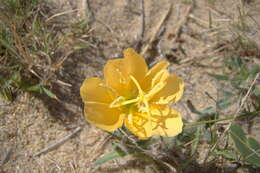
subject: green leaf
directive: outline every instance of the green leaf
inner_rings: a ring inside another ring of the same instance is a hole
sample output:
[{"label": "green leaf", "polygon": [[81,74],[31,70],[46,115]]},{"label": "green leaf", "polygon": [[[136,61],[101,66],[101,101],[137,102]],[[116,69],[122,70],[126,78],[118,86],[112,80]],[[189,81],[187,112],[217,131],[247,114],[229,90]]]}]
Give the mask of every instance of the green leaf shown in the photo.
[{"label": "green leaf", "polygon": [[95,162],[95,166],[98,166],[103,164],[113,159],[119,158],[125,156],[125,154],[123,154],[115,150],[111,151],[110,153],[108,153],[96,161]]},{"label": "green leaf", "polygon": [[23,90],[28,91],[32,91],[41,92],[41,87],[38,83],[37,85],[35,85],[23,88]]},{"label": "green leaf", "polygon": [[260,166],[260,156],[259,158],[260,152],[260,145],[258,141],[257,141],[253,138],[249,137],[248,140],[249,146],[257,153],[253,153],[252,151],[251,155],[247,156],[246,161],[257,166]]},{"label": "green leaf", "polygon": [[229,80],[228,76],[216,74],[210,73],[208,73],[208,75],[218,80]]},{"label": "green leaf", "polygon": [[236,135],[240,135],[239,136],[243,142],[244,141],[246,140],[246,134],[245,133],[238,124],[234,123],[232,123],[230,128],[232,132],[236,134]]},{"label": "green leaf", "polygon": [[44,87],[42,87],[44,93],[50,97],[56,99],[58,99],[56,95],[49,90]]},{"label": "green leaf", "polygon": [[233,93],[222,88],[218,90],[220,91],[220,92],[224,97],[225,98],[229,99],[230,97],[234,96],[234,93]]},{"label": "green leaf", "polygon": [[236,154],[234,152],[226,150],[222,151],[217,151],[217,150],[212,153],[215,155],[221,155],[228,159],[235,160],[237,159]]},{"label": "green leaf", "polygon": [[260,96],[260,88],[255,88],[254,93],[256,96]]},{"label": "green leaf", "polygon": [[247,139],[244,132],[237,124],[233,123],[230,128],[230,135],[234,142],[235,146],[238,151],[242,156],[246,162],[253,165],[260,166],[260,156],[259,158],[260,152],[260,148],[258,142],[252,138]]},{"label": "green leaf", "polygon": [[189,99],[187,102],[187,105],[191,112],[199,115],[208,115],[206,114],[211,113],[212,109],[212,107],[209,107],[202,111],[200,111],[196,108],[195,107]]},{"label": "green leaf", "polygon": [[249,71],[250,69],[250,76],[251,74],[254,78],[256,74],[260,72],[260,66],[256,64],[254,64],[250,67]]},{"label": "green leaf", "polygon": [[260,150],[260,146],[259,142],[254,139],[255,138],[249,137],[248,140],[249,144],[251,148],[257,151],[258,150]]},{"label": "green leaf", "polygon": [[212,141],[212,137],[213,139],[212,135],[213,137],[212,133],[211,133],[207,130],[205,130],[202,135],[203,138],[209,143],[213,142]]},{"label": "green leaf", "polygon": [[195,140],[192,144],[191,153],[192,156],[196,151],[198,146],[202,131],[203,127],[204,126],[199,126],[197,129],[195,136]]},{"label": "green leaf", "polygon": [[225,99],[218,100],[217,103],[219,109],[222,110],[223,110],[231,106],[233,103],[230,102],[230,100],[225,98]]},{"label": "green leaf", "polygon": [[203,115],[207,115],[212,114],[216,112],[216,109],[214,107],[210,106],[211,107],[208,107],[202,110],[201,112]]},{"label": "green leaf", "polygon": [[9,101],[13,101],[13,98],[11,89],[8,87],[5,88],[0,90],[0,96],[5,100]]}]

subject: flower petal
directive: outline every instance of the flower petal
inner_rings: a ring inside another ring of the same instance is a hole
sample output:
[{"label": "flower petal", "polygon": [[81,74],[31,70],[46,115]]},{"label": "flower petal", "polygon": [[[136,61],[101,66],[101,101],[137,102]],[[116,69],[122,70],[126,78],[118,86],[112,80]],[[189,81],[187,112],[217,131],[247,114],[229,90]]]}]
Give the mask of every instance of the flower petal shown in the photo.
[{"label": "flower petal", "polygon": [[149,138],[152,134],[152,127],[148,121],[148,117],[147,113],[145,113],[135,112],[137,111],[130,113],[125,120],[125,126],[136,136],[140,139],[145,139]]},{"label": "flower petal", "polygon": [[145,61],[143,57],[136,53],[133,49],[129,48],[124,51],[124,57],[123,59],[119,59],[109,60],[105,66],[104,69],[104,75],[105,81],[107,85],[113,88],[117,91],[119,95],[128,97],[132,97],[130,96],[125,96],[131,94],[132,96],[132,93],[136,94],[136,87],[133,82],[130,78],[130,76],[133,76],[139,83],[143,80],[145,75],[147,72],[148,68]]},{"label": "flower petal", "polygon": [[150,90],[151,89],[152,81],[159,72],[160,74],[160,71],[162,71],[166,69],[169,65],[169,62],[165,61],[161,61],[159,62],[150,69],[146,74],[143,82],[142,83],[142,87],[144,91]]},{"label": "flower petal", "polygon": [[118,109],[114,108],[110,108],[108,104],[98,103],[85,103],[84,108],[85,119],[92,124],[104,130],[111,131],[113,131],[122,126],[124,117],[124,113],[123,115]]},{"label": "flower petal", "polygon": [[143,57],[141,56],[137,53],[131,48],[129,48],[124,51],[124,60],[125,66],[127,73],[127,74],[132,76],[139,82],[141,82],[143,79],[148,70],[147,64],[146,63]]},{"label": "flower petal", "polygon": [[89,78],[84,81],[80,89],[80,94],[83,100],[83,102],[95,102],[106,103],[110,103],[114,100],[115,96],[115,94],[109,88],[105,87],[104,83],[101,79],[97,78]]},{"label": "flower petal", "polygon": [[152,111],[153,126],[152,133],[153,136],[175,136],[182,132],[183,123],[182,120],[180,113],[176,111],[170,107],[166,105],[161,105],[153,108]]},{"label": "flower petal", "polygon": [[104,68],[104,76],[106,85],[110,86],[111,87],[118,92],[119,95],[123,95],[125,92],[127,88],[125,87],[127,87],[130,80],[126,72],[125,65],[123,59],[115,59],[113,60],[109,60],[106,64]]},{"label": "flower petal", "polygon": [[179,113],[170,107],[166,105],[156,105],[151,107],[151,114],[150,120],[151,118],[151,122],[149,122],[148,115],[147,113],[133,112],[132,114],[128,115],[126,119],[125,120],[125,126],[135,135],[140,139],[146,139],[152,136],[175,136],[182,132],[182,130],[183,124],[182,119]]},{"label": "flower petal", "polygon": [[153,102],[157,104],[168,104],[172,102],[176,102],[182,97],[184,89],[184,83],[182,79],[173,74],[169,74],[166,78],[164,76],[160,81],[160,82],[165,83],[164,87],[158,92],[154,95],[150,101],[151,103]]}]

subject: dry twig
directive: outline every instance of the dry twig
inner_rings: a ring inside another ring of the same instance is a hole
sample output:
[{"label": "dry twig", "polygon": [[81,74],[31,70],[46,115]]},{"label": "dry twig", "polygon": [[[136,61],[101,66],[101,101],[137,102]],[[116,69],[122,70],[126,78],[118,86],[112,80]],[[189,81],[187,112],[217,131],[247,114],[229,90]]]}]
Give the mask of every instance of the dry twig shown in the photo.
[{"label": "dry twig", "polygon": [[184,13],[183,17],[184,16],[182,19],[181,19],[176,28],[173,35],[175,36],[173,39],[172,43],[173,41],[173,45],[180,36],[182,27],[188,20],[189,18],[189,16],[192,10],[194,5],[192,4],[189,6],[188,7]]},{"label": "dry twig", "polygon": [[68,135],[54,143],[49,145],[45,148],[41,150],[34,154],[34,157],[38,156],[49,151],[54,149],[55,148],[56,148],[64,143],[75,135],[83,129],[80,127],[78,127]]},{"label": "dry twig", "polygon": [[141,0],[141,25],[140,34],[140,38],[142,41],[144,37],[145,25],[145,11],[144,4],[144,0]]},{"label": "dry twig", "polygon": [[144,36],[145,26],[145,13],[144,0],[142,0],[140,1],[141,13],[141,20],[140,31],[140,35],[138,37],[137,43],[135,47],[137,48],[135,48],[138,52],[141,48],[143,43]]},{"label": "dry twig", "polygon": [[155,28],[155,30],[154,30],[150,39],[148,42],[148,43],[143,49],[141,52],[141,55],[145,55],[146,53],[149,49],[156,38],[158,33],[161,29],[166,20],[170,15],[172,10],[172,4],[170,4],[170,6],[168,10],[166,12],[162,17],[161,19]]}]

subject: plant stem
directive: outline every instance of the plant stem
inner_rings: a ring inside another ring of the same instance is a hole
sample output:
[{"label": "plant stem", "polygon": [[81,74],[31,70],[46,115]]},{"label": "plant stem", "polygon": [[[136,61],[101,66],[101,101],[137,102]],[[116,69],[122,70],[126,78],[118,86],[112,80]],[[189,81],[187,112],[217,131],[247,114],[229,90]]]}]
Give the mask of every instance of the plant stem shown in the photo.
[{"label": "plant stem", "polygon": [[232,120],[235,118],[233,117],[229,117],[225,118],[219,119],[214,120],[202,121],[187,123],[185,123],[185,127],[194,126],[204,124],[216,122],[228,120]]}]

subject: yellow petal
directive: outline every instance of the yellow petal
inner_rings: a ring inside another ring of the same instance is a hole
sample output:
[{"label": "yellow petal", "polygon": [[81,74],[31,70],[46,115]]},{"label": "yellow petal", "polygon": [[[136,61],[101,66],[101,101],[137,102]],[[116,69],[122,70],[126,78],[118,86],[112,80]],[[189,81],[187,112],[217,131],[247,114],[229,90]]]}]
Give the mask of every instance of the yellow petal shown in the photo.
[{"label": "yellow petal", "polygon": [[105,81],[107,85],[113,88],[117,91],[119,95],[129,97],[132,95],[136,94],[136,87],[133,82],[130,78],[130,76],[132,76],[140,83],[144,78],[145,74],[146,74],[148,69],[145,61],[143,57],[136,53],[133,49],[129,48],[124,51],[124,57],[123,59],[119,59],[109,60],[105,66],[104,69],[104,75]]},{"label": "yellow petal", "polygon": [[129,48],[124,51],[124,60],[125,66],[127,73],[127,74],[132,76],[140,83],[143,79],[148,70],[148,69],[147,65],[143,57],[137,53],[131,48]]},{"label": "yellow petal", "polygon": [[114,108],[110,108],[108,104],[100,103],[85,103],[84,108],[85,119],[92,124],[104,130],[111,131],[113,131],[122,126],[123,122],[124,116],[118,109]]},{"label": "yellow petal", "polygon": [[169,65],[170,64],[166,61],[161,61],[159,62],[150,69],[146,74],[143,82],[142,83],[142,87],[144,91],[150,90],[151,88],[152,81],[159,72],[165,70]]},{"label": "yellow petal", "polygon": [[160,82],[165,83],[164,87],[157,93],[156,93],[150,101],[151,103],[164,104],[168,104],[172,102],[176,102],[182,97],[184,89],[184,83],[182,79],[173,74],[169,74],[165,79],[161,79]]},{"label": "yellow petal", "polygon": [[129,114],[125,120],[125,126],[135,135],[140,139],[146,139],[152,136],[175,136],[182,132],[183,123],[180,114],[178,112],[166,105],[157,105],[151,107],[150,118],[152,123],[149,123],[148,117],[148,113],[133,112]]},{"label": "yellow petal", "polygon": [[152,133],[153,136],[175,136],[182,132],[183,123],[182,120],[180,113],[176,111],[170,107],[166,105],[159,105],[161,106],[157,106],[152,109],[152,117],[153,121],[152,126],[153,126]]},{"label": "yellow petal", "polygon": [[129,78],[126,72],[125,65],[123,59],[116,59],[112,60],[109,60],[106,64],[104,68],[104,76],[106,85],[110,86],[111,87],[118,92],[119,95],[124,95],[124,94],[126,90],[130,79]]},{"label": "yellow petal", "polygon": [[83,102],[95,102],[106,103],[110,103],[114,100],[115,96],[115,94],[110,90],[112,89],[107,88],[102,80],[98,78],[89,78],[84,81],[80,89],[80,94],[83,100]]},{"label": "yellow petal", "polygon": [[135,112],[129,113],[129,114],[125,120],[125,126],[136,136],[140,139],[145,139],[149,138],[152,134],[152,128],[149,122],[147,113],[142,113],[134,111]]}]

